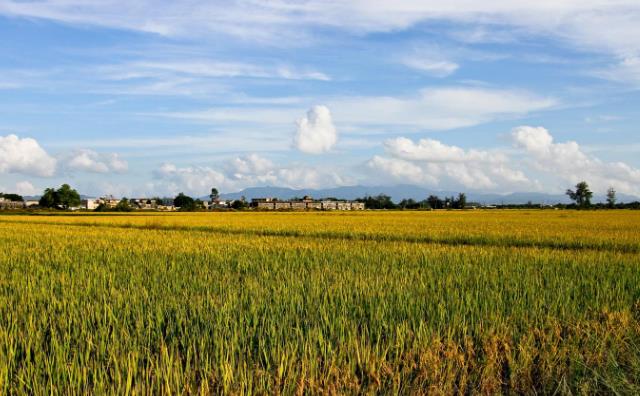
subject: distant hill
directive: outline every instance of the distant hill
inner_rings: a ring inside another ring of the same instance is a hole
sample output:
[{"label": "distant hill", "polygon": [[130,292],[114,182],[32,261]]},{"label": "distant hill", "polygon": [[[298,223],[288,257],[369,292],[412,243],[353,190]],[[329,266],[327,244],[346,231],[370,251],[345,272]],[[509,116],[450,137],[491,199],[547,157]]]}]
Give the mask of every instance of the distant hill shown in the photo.
[{"label": "distant hill", "polygon": [[[391,196],[395,203],[405,198],[411,198],[417,200],[421,200],[432,194],[442,197],[458,195],[459,191],[446,191],[432,190],[412,185],[397,185],[395,186],[348,186],[324,189],[294,189],[272,186],[247,188],[238,192],[221,194],[221,198],[230,200],[239,199],[243,196],[248,200],[255,198],[268,197],[275,197],[281,199],[289,199],[308,195],[316,198],[333,197],[350,200],[370,195],[384,194]],[[466,192],[468,202],[476,202],[484,204],[523,204],[530,202],[544,204],[567,203],[571,202],[565,194],[549,194],[534,192],[518,192],[501,195],[497,194]],[[617,197],[619,202],[639,201],[640,198],[619,193]],[[594,195],[593,202],[605,202],[605,195]],[[200,199],[208,199],[207,195]]]}]

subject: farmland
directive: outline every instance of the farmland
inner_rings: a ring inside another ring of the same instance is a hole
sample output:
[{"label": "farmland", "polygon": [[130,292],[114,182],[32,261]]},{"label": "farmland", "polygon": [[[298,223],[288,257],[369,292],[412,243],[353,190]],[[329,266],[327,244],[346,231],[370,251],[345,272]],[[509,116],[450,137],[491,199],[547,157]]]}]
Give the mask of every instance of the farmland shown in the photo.
[{"label": "farmland", "polygon": [[294,394],[339,393],[585,393],[638,393],[640,373],[640,213],[631,211],[409,211],[346,213],[201,213],[101,215],[0,215],[0,394],[245,393]]}]

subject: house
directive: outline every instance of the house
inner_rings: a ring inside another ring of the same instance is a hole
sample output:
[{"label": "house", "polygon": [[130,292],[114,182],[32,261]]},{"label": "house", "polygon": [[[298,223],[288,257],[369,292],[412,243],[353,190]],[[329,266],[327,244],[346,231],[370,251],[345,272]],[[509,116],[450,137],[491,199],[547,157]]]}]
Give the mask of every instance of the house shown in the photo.
[{"label": "house", "polygon": [[365,210],[365,203],[348,201],[321,200],[315,200],[309,196],[305,196],[303,199],[291,201],[282,201],[275,198],[254,198],[251,202],[251,207],[264,210],[320,210]]},{"label": "house", "polygon": [[271,210],[275,209],[275,201],[278,199],[270,198],[254,198],[251,202],[250,206],[258,209]]},{"label": "house", "polygon": [[12,201],[2,197],[0,197],[0,209],[21,209],[25,207],[25,203],[22,201]]},{"label": "house", "polygon": [[156,199],[142,198],[135,198],[130,200],[130,203],[138,209],[145,210],[150,210],[157,209],[158,203]]},{"label": "house", "polygon": [[335,210],[337,209],[337,205],[336,201],[322,201],[321,204],[323,210]]},{"label": "house", "polygon": [[291,209],[291,202],[289,201],[276,201],[275,204],[275,208],[276,210]]},{"label": "house", "polygon": [[307,207],[307,202],[301,201],[292,201],[291,204],[291,209],[298,210],[305,210]]},{"label": "house", "polygon": [[25,207],[29,208],[30,207],[40,206],[39,205],[39,201],[37,200],[26,200],[25,203]]},{"label": "house", "polygon": [[95,210],[100,204],[99,200],[97,199],[85,199],[81,201],[81,205],[84,209],[91,210]]},{"label": "house", "polygon": [[204,202],[208,205],[208,209],[214,209],[227,208],[230,206],[231,202],[226,200],[218,200],[220,199],[209,202]]},{"label": "house", "polygon": [[321,210],[322,208],[322,203],[319,201],[313,201],[309,202],[306,202],[306,208],[309,209]]},{"label": "house", "polygon": [[120,201],[111,195],[100,198],[100,199],[97,200],[99,204],[103,204],[109,208],[115,208],[119,202]]}]

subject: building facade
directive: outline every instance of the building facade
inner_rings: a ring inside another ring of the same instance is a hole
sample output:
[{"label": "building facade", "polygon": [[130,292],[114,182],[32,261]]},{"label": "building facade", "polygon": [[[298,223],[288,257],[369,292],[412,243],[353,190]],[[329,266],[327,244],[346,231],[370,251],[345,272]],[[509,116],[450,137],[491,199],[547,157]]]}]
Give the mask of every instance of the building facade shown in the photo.
[{"label": "building facade", "polygon": [[256,209],[265,210],[341,210],[345,211],[354,210],[365,210],[365,205],[361,202],[352,201],[318,200],[314,200],[310,197],[306,196],[300,200],[279,200],[276,198],[259,198],[253,199],[250,206]]}]

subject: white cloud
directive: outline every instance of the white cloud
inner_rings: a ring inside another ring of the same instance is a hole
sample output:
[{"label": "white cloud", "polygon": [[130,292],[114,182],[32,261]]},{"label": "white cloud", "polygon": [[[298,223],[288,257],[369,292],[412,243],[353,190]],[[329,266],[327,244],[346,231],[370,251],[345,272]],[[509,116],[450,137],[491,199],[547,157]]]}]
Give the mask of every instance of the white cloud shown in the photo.
[{"label": "white cloud", "polygon": [[[559,103],[553,97],[542,97],[529,92],[516,90],[461,86],[424,88],[412,96],[349,96],[325,99],[328,108],[333,110],[317,110],[311,109],[298,127],[298,136],[302,130],[305,136],[315,136],[315,140],[303,139],[310,147],[304,146],[308,152],[319,152],[326,151],[328,146],[333,146],[333,122],[345,129],[357,126],[371,132],[369,126],[400,126],[405,130],[409,128],[443,130],[472,126],[496,120],[523,116],[533,112],[551,109]],[[169,117],[208,123],[246,123],[250,124],[286,126],[301,108],[297,106],[277,106],[275,107],[221,107],[201,111],[185,112],[155,113],[150,115]],[[300,148],[296,139],[296,146]]]},{"label": "white cloud", "polygon": [[445,60],[419,59],[421,58],[405,58],[402,63],[407,66],[424,72],[436,77],[445,77],[454,73],[459,67],[457,63]]},{"label": "white cloud", "polygon": [[164,194],[174,195],[180,192],[196,195],[205,195],[213,186],[223,191],[237,191],[247,187],[262,186],[277,186],[297,189],[304,188],[315,188],[353,184],[353,179],[343,177],[331,170],[321,171],[315,168],[301,164],[279,165],[264,157],[254,154],[236,157],[218,166],[195,166],[179,167],[171,163],[166,163],[154,172],[155,180],[146,186],[151,190]]},{"label": "white cloud", "polygon": [[298,121],[297,126],[297,132],[295,136],[295,145],[302,152],[314,154],[319,154],[330,150],[337,143],[337,132],[333,123],[330,110],[325,106],[315,106],[308,111],[306,116]]},{"label": "white cloud", "polygon": [[39,192],[33,185],[33,184],[28,181],[21,181],[16,183],[16,185],[15,189],[16,193],[20,195],[27,196],[38,194]]},{"label": "white cloud", "polygon": [[111,80],[154,79],[168,80],[180,77],[184,78],[193,77],[216,78],[227,77],[274,78],[296,80],[313,80],[330,81],[330,77],[321,72],[313,70],[301,70],[295,67],[282,65],[272,66],[238,62],[219,61],[206,59],[192,59],[188,61],[171,60],[155,61],[140,61],[102,67],[98,69],[102,77]]},{"label": "white cloud", "polygon": [[367,163],[367,167],[379,176],[387,177],[390,181],[444,188],[455,188],[459,187],[480,190],[504,190],[527,187],[532,188],[532,183],[522,172],[511,167],[507,156],[497,151],[467,150],[454,146],[447,145],[432,139],[422,139],[416,143],[409,139],[402,137],[385,141],[385,150],[392,158],[375,156]]},{"label": "white cloud", "polygon": [[452,60],[438,48],[420,48],[422,49],[417,49],[410,55],[401,56],[400,62],[406,66],[417,70],[429,75],[440,78],[448,76],[454,73],[460,66]]},{"label": "white cloud", "polygon": [[435,0],[403,0],[374,2],[365,0],[311,0],[294,2],[249,0],[241,1],[177,1],[161,7],[151,0],[143,0],[133,3],[122,0],[97,2],[87,0],[45,1],[31,2],[11,0],[0,3],[0,13],[7,15],[51,19],[67,23],[88,24],[135,30],[168,36],[199,36],[224,35],[279,45],[306,45],[313,41],[312,29],[328,27],[356,33],[383,32],[401,30],[420,24],[442,21],[462,23],[470,29],[476,29],[482,33],[473,35],[472,40],[495,39],[486,30],[498,30],[501,36],[534,35],[549,36],[578,47],[621,54],[639,51],[640,44],[636,38],[640,36],[640,4],[635,0],[620,0],[613,2],[609,0],[543,0],[531,2],[493,0],[480,2],[472,0],[455,0],[446,2]]},{"label": "white cloud", "polygon": [[438,184],[439,180],[433,173],[433,169],[426,169],[412,162],[396,158],[387,158],[377,155],[367,162],[366,166],[374,172],[382,176],[386,176],[393,181],[400,181],[408,184],[427,185],[434,186]]},{"label": "white cloud", "polygon": [[190,167],[178,167],[174,164],[170,163],[163,163],[161,167],[154,172],[156,177],[157,181],[150,184],[149,188],[160,193],[174,195],[180,192],[195,194],[205,194],[213,187],[221,187],[227,184],[225,175],[218,170],[211,167],[202,166]]},{"label": "white cloud", "polygon": [[548,130],[542,127],[520,126],[513,130],[511,136],[516,147],[523,149],[530,159],[531,167],[547,173],[556,180],[558,189],[561,185],[574,184],[583,180],[587,181],[593,189],[603,192],[612,185],[620,192],[636,195],[640,195],[640,169],[634,168],[622,162],[605,162],[584,152],[576,141],[570,141],[556,144]]},{"label": "white cloud", "polygon": [[314,167],[302,164],[279,165],[264,157],[254,154],[235,158],[227,163],[225,167],[227,178],[228,190],[238,190],[246,187],[262,185],[282,186],[292,188],[315,188],[353,184],[353,180],[342,176],[328,166],[321,171]]},{"label": "white cloud", "polygon": [[640,55],[623,58],[613,65],[601,70],[598,70],[593,73],[595,76],[614,81],[635,86],[640,87]]},{"label": "white cloud", "polygon": [[248,174],[252,175],[261,174],[266,174],[275,168],[274,163],[270,160],[254,153],[248,155],[232,159],[227,166],[227,170],[233,175],[239,177]]},{"label": "white cloud", "polygon": [[121,173],[125,173],[128,169],[128,163],[115,153],[107,154],[101,154],[89,149],[80,149],[71,154],[66,163],[66,167],[71,170],[81,171],[95,173],[106,173],[110,172]]},{"label": "white cloud", "polygon": [[21,173],[30,175],[48,177],[54,175],[56,167],[56,159],[50,156],[38,143],[35,139],[29,138],[20,138],[13,134],[6,136],[0,136],[0,173],[6,172],[11,173]]},{"label": "white cloud", "polygon": [[409,139],[402,137],[401,137],[384,142],[387,152],[398,158],[414,161],[443,162],[487,162],[492,163],[503,162],[506,160],[503,154],[484,151],[480,151],[473,149],[466,151],[458,147],[446,145],[434,139],[421,139],[416,143]]},{"label": "white cloud", "polygon": [[440,88],[426,88],[420,91],[419,95],[411,97],[359,97],[345,98],[330,102],[336,121],[342,123],[373,125],[401,125],[409,127],[442,130],[472,126],[498,119],[517,117],[533,112],[549,109],[558,104],[554,98],[542,97],[523,91],[473,87],[442,87]]}]

